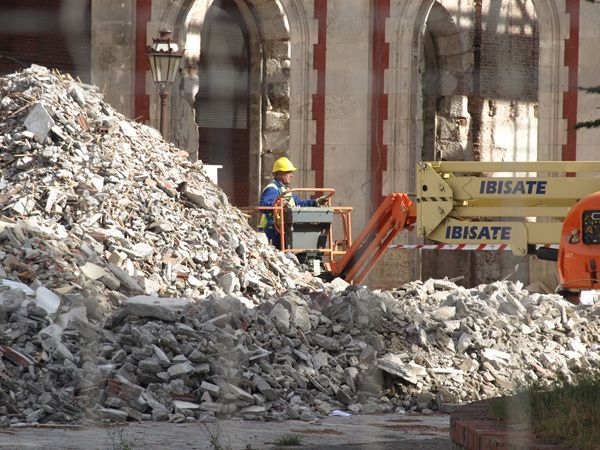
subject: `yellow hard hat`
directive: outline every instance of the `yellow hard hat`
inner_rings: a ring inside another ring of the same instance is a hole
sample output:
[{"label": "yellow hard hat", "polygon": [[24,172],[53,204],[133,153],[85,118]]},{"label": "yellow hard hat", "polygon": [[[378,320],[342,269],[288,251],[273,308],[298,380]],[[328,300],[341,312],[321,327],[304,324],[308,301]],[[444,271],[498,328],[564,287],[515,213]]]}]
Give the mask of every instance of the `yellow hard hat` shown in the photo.
[{"label": "yellow hard hat", "polygon": [[280,172],[290,172],[298,170],[296,168],[290,160],[286,157],[280,157],[280,158],[276,160],[273,166],[273,173]]}]

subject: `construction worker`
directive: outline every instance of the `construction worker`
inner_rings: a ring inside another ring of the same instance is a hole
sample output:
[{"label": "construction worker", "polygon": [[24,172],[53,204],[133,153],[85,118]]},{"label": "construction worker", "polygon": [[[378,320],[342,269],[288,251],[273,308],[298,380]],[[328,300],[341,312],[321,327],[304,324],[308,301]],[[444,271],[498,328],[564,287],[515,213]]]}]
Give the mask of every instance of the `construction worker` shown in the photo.
[{"label": "construction worker", "polygon": [[[297,169],[287,157],[281,157],[275,161],[272,172],[274,179],[263,189],[259,204],[261,206],[274,206],[275,200],[283,193],[284,205],[288,207],[299,206],[301,207],[322,205],[327,201],[323,196],[318,199],[301,200],[294,194],[290,192],[285,194],[288,190],[294,174]],[[273,212],[267,212],[262,215],[258,229],[266,234],[270,242],[277,248],[281,249],[281,240],[280,235],[276,228],[274,216]]]}]

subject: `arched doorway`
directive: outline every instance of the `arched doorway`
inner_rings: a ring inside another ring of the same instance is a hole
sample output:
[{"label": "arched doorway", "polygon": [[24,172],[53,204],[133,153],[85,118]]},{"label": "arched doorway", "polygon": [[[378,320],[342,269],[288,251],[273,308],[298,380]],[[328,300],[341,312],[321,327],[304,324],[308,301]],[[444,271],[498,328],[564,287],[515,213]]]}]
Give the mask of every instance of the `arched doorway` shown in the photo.
[{"label": "arched doorway", "polygon": [[[561,158],[561,137],[558,128],[562,121],[562,88],[560,75],[563,62],[562,56],[565,16],[552,0],[516,0],[460,2],[449,0],[390,0],[390,14],[386,22],[386,35],[391,36],[389,66],[387,77],[388,117],[383,142],[388,148],[386,169],[383,175],[385,191],[415,192],[416,162],[420,159],[478,159],[487,160],[534,159],[545,160]],[[435,268],[424,266],[418,253],[409,251],[403,251],[395,260],[385,260],[378,266],[396,266],[411,272],[404,280],[436,276]],[[496,279],[504,277],[515,265],[487,261],[495,255],[481,252],[475,274],[497,274]],[[458,263],[446,262],[443,275],[452,276],[446,268],[458,269],[470,266],[470,262]],[[518,83],[506,82],[525,73],[530,77]],[[389,279],[397,286],[399,277],[390,275]],[[474,148],[473,142],[485,142],[479,149]],[[477,56],[474,43],[482,45]],[[406,234],[407,241],[417,234]],[[522,88],[520,93],[513,92],[516,87]],[[520,270],[527,270],[526,265],[520,265]],[[442,262],[439,258],[434,261],[441,266]],[[479,13],[472,5],[481,7]],[[479,131],[481,139],[473,134]],[[536,155],[526,150],[536,150]],[[480,64],[475,67],[476,57]]]},{"label": "arched doorway", "polygon": [[219,173],[219,184],[227,195],[232,203],[239,206],[246,206],[249,202],[249,137],[250,83],[250,51],[248,31],[241,13],[234,0],[215,0],[207,11],[201,35],[201,51],[198,66],[199,88],[195,101],[196,121],[199,133],[199,158],[206,164],[222,165]]},{"label": "arched doorway", "polygon": [[[246,187],[249,205],[257,205],[262,188],[270,179],[273,162],[280,156],[288,154],[299,167],[297,184],[302,185],[314,185],[311,166],[312,124],[311,50],[316,38],[311,35],[311,12],[306,10],[305,0],[232,0],[228,5],[235,15],[237,24],[241,29],[249,48],[250,71],[249,75],[248,154],[248,183]],[[182,102],[189,94],[194,104],[193,121],[200,126],[197,115],[203,107],[197,95],[198,79],[204,69],[199,64],[210,64],[208,60],[202,61],[206,54],[205,28],[214,26],[214,20],[207,14],[214,4],[225,4],[214,0],[179,0],[164,3],[164,8],[159,14],[160,22],[181,30],[181,43],[186,49],[186,60],[189,70],[185,82],[180,84]],[[190,119],[189,108],[181,108],[175,119],[174,129],[179,129],[178,140],[191,143],[181,130]],[[195,158],[198,145],[184,148]],[[201,148],[199,158],[208,163],[206,151]],[[200,97],[211,97],[205,85]],[[222,172],[219,177],[220,185],[227,175]],[[235,202],[239,207],[244,203]]]},{"label": "arched doorway", "polygon": [[[445,160],[520,161],[535,160],[537,156],[537,129],[539,42],[538,20],[533,0],[500,0],[493,2],[476,1],[473,8],[453,10],[451,1],[439,0],[433,2],[424,25],[420,51],[421,59],[423,101],[416,104],[423,107],[423,157]],[[528,262],[526,258],[516,258],[509,253],[440,252],[436,250],[422,252],[421,267],[423,277],[462,277],[465,284],[471,286],[499,279],[518,266],[517,277],[523,281],[528,279]],[[472,33],[461,24],[461,18],[467,16],[472,21]]]}]

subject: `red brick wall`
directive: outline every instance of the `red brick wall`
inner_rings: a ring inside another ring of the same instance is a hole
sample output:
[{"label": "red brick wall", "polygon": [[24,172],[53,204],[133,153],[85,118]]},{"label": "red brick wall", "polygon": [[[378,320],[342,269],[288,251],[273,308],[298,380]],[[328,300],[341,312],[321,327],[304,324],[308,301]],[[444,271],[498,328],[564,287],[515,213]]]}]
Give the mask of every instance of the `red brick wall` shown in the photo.
[{"label": "red brick wall", "polygon": [[563,103],[563,111],[564,117],[567,121],[567,141],[563,148],[563,155],[562,159],[566,161],[577,159],[577,132],[575,126],[577,122],[579,79],[579,32],[580,0],[568,0],[566,4],[566,9],[570,16],[570,34],[565,43],[565,61],[569,72],[569,85],[568,90],[564,92]]},{"label": "red brick wall", "polygon": [[372,37],[372,111],[370,163],[373,174],[373,189],[371,193],[371,212],[375,211],[383,199],[382,191],[383,179],[383,173],[387,168],[387,156],[388,146],[383,144],[383,132],[384,122],[388,117],[388,96],[384,91],[384,72],[389,66],[389,45],[385,40],[385,22],[390,14],[390,0],[375,0],[374,7]]},{"label": "red brick wall", "polygon": [[77,0],[76,2],[63,0],[0,0],[0,74],[9,73],[34,63],[67,72],[85,82],[90,82],[91,9],[91,0]]},{"label": "red brick wall", "polygon": [[325,124],[325,113],[326,45],[327,9],[327,0],[314,0],[314,16],[318,21],[318,42],[314,46],[314,60],[313,64],[314,68],[317,72],[317,92],[313,96],[313,118],[316,122],[316,143],[312,145],[312,168],[315,173],[315,187],[323,187],[324,181]]}]

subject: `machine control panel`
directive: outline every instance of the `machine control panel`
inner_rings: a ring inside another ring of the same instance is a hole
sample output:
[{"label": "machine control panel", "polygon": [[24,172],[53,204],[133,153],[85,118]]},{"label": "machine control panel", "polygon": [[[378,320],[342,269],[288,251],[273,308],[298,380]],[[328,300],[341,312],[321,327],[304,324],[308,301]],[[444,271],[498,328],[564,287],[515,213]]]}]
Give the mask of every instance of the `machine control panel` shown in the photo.
[{"label": "machine control panel", "polygon": [[582,212],[582,226],[583,244],[600,244],[600,210],[587,210]]}]

